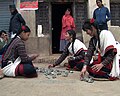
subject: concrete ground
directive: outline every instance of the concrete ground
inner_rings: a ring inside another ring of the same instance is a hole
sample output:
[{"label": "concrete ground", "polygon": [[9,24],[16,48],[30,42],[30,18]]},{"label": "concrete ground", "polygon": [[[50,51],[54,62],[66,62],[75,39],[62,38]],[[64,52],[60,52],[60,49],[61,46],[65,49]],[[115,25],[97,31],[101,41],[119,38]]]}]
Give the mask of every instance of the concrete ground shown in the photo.
[{"label": "concrete ground", "polygon": [[[79,72],[76,71],[76,72],[69,74],[68,77],[65,77],[59,76],[55,79],[49,79],[45,77],[45,75],[39,73],[38,76],[38,78],[33,78],[29,79],[25,78],[6,78],[6,77],[0,80],[0,96],[120,96],[120,81],[94,81],[94,83],[89,83],[82,81],[80,81],[79,76]],[[47,58],[42,56],[34,62],[35,65],[39,67],[47,67],[49,63],[53,63],[56,59],[59,56],[57,55],[58,56],[47,57]],[[52,60],[48,60],[51,58],[52,58]],[[118,35],[117,35],[118,37],[120,36]],[[116,32],[118,32],[117,30]]]},{"label": "concrete ground", "polygon": [[[6,77],[0,80],[0,96],[120,96],[120,88],[119,90],[120,85],[120,81],[94,81],[94,83],[89,83],[82,81],[80,81],[79,77],[79,73],[81,72],[75,71],[74,72],[69,74],[68,77],[56,76],[58,77],[54,79],[50,79],[46,78],[42,73],[37,74],[39,75],[38,78],[33,78],[29,79],[25,78],[8,78]],[[48,63],[35,63],[34,62],[35,66],[46,68],[48,65]],[[60,67],[56,68],[64,70],[66,68]]]}]

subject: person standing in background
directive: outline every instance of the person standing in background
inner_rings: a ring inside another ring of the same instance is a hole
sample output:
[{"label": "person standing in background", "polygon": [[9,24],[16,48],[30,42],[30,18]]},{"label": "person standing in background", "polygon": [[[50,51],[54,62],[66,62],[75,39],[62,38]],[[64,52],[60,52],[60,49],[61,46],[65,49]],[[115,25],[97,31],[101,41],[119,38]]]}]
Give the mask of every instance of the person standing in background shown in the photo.
[{"label": "person standing in background", "polygon": [[69,41],[65,40],[65,36],[67,32],[65,31],[70,30],[72,30],[70,29],[75,30],[75,25],[73,17],[71,15],[71,11],[68,7],[66,11],[65,10],[65,15],[63,15],[62,20],[62,28],[60,40],[60,51],[62,52],[67,44],[68,42]]},{"label": "person standing in background", "polygon": [[23,18],[19,12],[18,14],[18,12],[15,5],[9,5],[9,8],[12,16],[10,20],[9,29],[9,36],[12,38],[20,31],[21,27],[21,26],[26,24],[25,20]]},{"label": "person standing in background", "polygon": [[110,14],[110,13],[107,7],[104,7],[103,3],[102,5],[102,0],[96,0],[96,5],[97,3],[98,8],[95,9],[93,14],[93,18],[97,21],[99,29],[102,30],[108,30],[108,27],[107,22],[111,19]]}]

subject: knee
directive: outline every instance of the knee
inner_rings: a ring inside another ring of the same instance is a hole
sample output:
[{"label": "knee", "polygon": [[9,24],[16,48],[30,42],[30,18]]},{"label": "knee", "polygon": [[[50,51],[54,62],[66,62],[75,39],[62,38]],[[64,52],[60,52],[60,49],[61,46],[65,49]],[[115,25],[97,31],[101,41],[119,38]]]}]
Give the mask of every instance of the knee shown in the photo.
[{"label": "knee", "polygon": [[[37,74],[35,69],[34,66],[33,66],[29,64],[30,65],[26,64],[25,63],[24,72],[25,75],[30,75]],[[27,67],[27,65],[28,65],[28,66]]]}]

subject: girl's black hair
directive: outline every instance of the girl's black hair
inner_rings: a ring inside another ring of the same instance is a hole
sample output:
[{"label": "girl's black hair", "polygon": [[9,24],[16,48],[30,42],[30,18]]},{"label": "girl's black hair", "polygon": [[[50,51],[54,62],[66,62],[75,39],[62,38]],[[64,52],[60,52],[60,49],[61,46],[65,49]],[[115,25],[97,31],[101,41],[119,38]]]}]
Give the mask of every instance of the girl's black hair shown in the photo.
[{"label": "girl's black hair", "polygon": [[27,33],[25,32],[31,32],[30,28],[28,26],[24,25],[23,25],[18,33],[19,34],[23,32]]},{"label": "girl's black hair", "polygon": [[102,4],[102,0],[96,0],[96,2],[100,1]]},{"label": "girl's black hair", "polygon": [[92,31],[92,26],[95,27],[96,31],[97,29],[98,42],[98,46],[100,49],[100,40],[99,36],[100,32],[97,21],[94,20],[96,19],[91,18],[93,19],[89,19],[85,21],[82,27],[83,30],[86,31],[88,29]]},{"label": "girl's black hair", "polygon": [[0,31],[0,37],[2,34],[3,33],[7,34],[7,32],[3,30]]},{"label": "girl's black hair", "polygon": [[31,32],[30,28],[28,26],[24,25],[23,25],[19,31],[12,40],[22,33],[22,32],[27,33],[27,32]]},{"label": "girl's black hair", "polygon": [[82,27],[82,28],[85,32],[87,28],[88,29],[92,31],[92,26],[94,26],[97,30],[98,31],[99,30],[97,21],[94,20],[96,19],[91,18],[93,19],[89,19],[85,21]]},{"label": "girl's black hair", "polygon": [[74,44],[76,37],[76,32],[73,30],[67,30],[67,32],[72,38],[72,49],[74,55]]},{"label": "girl's black hair", "polygon": [[20,31],[16,34],[14,38],[12,38],[12,39],[8,45],[7,46],[4,52],[6,51],[15,38],[21,34],[23,32],[28,33],[26,32],[31,32],[30,28],[28,26],[24,25],[25,26],[22,26]]},{"label": "girl's black hair", "polygon": [[18,36],[23,32],[25,33],[30,32],[31,32],[30,28],[28,26],[24,25],[23,25],[19,31],[11,41],[11,42]]},{"label": "girl's black hair", "polygon": [[71,12],[71,9],[69,8],[65,9]]}]

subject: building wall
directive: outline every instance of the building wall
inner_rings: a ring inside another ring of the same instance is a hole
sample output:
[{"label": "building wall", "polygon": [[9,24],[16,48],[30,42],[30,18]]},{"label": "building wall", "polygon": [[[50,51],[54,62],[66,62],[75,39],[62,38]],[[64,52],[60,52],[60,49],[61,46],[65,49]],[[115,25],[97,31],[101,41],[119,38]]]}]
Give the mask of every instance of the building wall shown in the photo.
[{"label": "building wall", "polygon": [[[31,31],[30,37],[26,42],[26,47],[27,51],[29,54],[38,53],[40,55],[49,55],[50,54],[50,50],[49,46],[50,48],[49,37],[47,34],[45,37],[37,37],[37,24],[36,11],[33,10],[21,11],[19,5],[20,7],[20,0],[18,0],[14,3],[16,3],[18,11],[19,11],[25,20],[27,25],[30,27]],[[41,14],[42,16],[42,11]]]},{"label": "building wall", "polygon": [[9,5],[14,3],[13,2],[12,0],[0,0],[0,30],[5,30],[7,33],[9,29],[9,24],[11,16],[9,9]]},{"label": "building wall", "polygon": [[[111,23],[110,23],[111,21],[108,22],[109,29],[113,34],[115,36],[116,40],[120,41],[119,35],[120,36],[120,27],[119,26],[113,26],[113,25],[111,25]],[[96,6],[96,0],[88,0],[88,18],[92,18],[94,9],[98,7]],[[103,3],[105,6],[108,7],[109,10],[110,10],[110,1],[112,5],[112,3],[120,3],[120,1],[119,0],[103,0]],[[83,31],[83,39],[86,45],[88,46],[88,42],[89,42],[90,37],[86,35]],[[116,12],[113,12],[112,16],[114,14],[119,13],[119,12],[116,11]],[[116,17],[120,19],[119,17]],[[114,10],[113,10],[114,11]]]},{"label": "building wall", "polygon": [[50,25],[51,24],[49,24],[51,19],[48,17],[50,16],[49,13],[50,15],[49,11],[50,5],[49,7],[49,2],[39,2],[38,8],[39,7],[37,11],[36,9],[36,27],[37,29],[38,25],[42,25],[42,33],[46,35],[47,34],[49,34],[50,30],[49,31]]},{"label": "building wall", "polygon": [[88,18],[86,12],[87,14],[87,4],[84,2],[75,2],[75,18],[76,30],[77,36],[82,42],[83,40],[82,27],[82,25],[86,18]]},{"label": "building wall", "polygon": [[30,37],[36,37],[36,16],[35,11],[21,11],[21,13],[25,20],[27,25],[29,26],[31,30],[31,33]]},{"label": "building wall", "polygon": [[49,46],[50,47],[49,39],[46,35],[45,37],[30,37],[28,41],[26,43],[27,52],[30,54],[32,54],[36,53],[40,55],[41,56],[46,55],[50,55],[50,53],[51,55],[50,50]]},{"label": "building wall", "polygon": [[[48,2],[40,2],[42,3],[38,6],[41,8],[36,11],[20,11],[19,4],[20,6],[20,0],[14,0],[14,2],[16,5],[19,12],[21,13],[25,20],[28,26],[30,27],[31,31],[30,39],[26,42],[26,46],[28,53],[40,53],[40,55],[50,55],[51,53],[51,34],[51,12],[51,7],[50,2],[63,2],[63,0],[49,0],[49,4]],[[87,2],[83,2],[87,0],[69,0],[69,2],[73,2],[74,3],[73,6],[74,13],[72,14],[76,14],[74,16],[77,29],[76,28],[77,36],[78,38],[83,40],[86,45],[88,46],[88,44],[90,37],[85,34],[81,29],[82,29],[82,25],[85,19],[87,18],[91,18],[94,10],[97,6],[96,5],[96,0],[88,0],[89,1]],[[8,7],[9,4],[13,4],[14,3],[10,0],[0,0],[1,3],[0,4],[2,4],[0,7],[2,7],[0,10],[0,19],[1,18],[0,22],[1,26],[4,25],[5,30],[8,30],[8,25],[9,23],[8,16],[10,16],[9,10]],[[116,8],[116,6],[115,4],[111,9],[110,8],[110,3],[111,5],[114,4],[112,3],[117,4],[118,7],[120,4],[120,0],[103,0],[103,4],[111,10],[113,12],[112,15],[119,13],[117,8],[115,12],[112,8]],[[116,39],[117,40],[120,42],[120,37],[119,39],[120,33],[120,27],[118,26],[113,26],[114,24],[111,26],[111,23],[109,23],[109,30],[112,32]],[[43,34],[45,34],[45,36],[43,37],[37,37],[37,25],[43,25]],[[3,17],[5,18],[7,15],[7,19],[2,19],[4,18],[2,17],[3,15],[3,9],[4,9],[4,13],[8,13]],[[119,18],[117,19],[120,20],[119,16],[115,15],[115,18]],[[36,15],[36,14],[38,12],[39,14],[38,19]],[[68,0],[64,0],[64,2],[68,2]],[[2,22],[1,24],[2,20],[6,20],[3,23]],[[5,6],[2,5],[5,4],[6,4]],[[118,24],[120,24],[119,22]]]},{"label": "building wall", "polygon": [[[47,8],[50,8],[50,3],[45,2],[41,2],[42,3],[38,6],[41,8],[36,11],[37,12],[33,11],[25,11],[21,12],[27,23],[30,27],[32,31],[31,37],[30,38],[27,42],[26,45],[27,43],[27,49],[28,53],[40,53],[40,55],[50,55],[51,53],[51,37],[52,39],[51,34],[51,27],[50,29],[51,25],[50,26],[51,22],[49,22],[50,18],[50,9]],[[96,7],[96,3],[95,1],[97,0],[88,0],[88,3],[85,3],[89,5],[88,6],[84,5],[84,2],[74,2],[75,6],[74,4],[74,12],[76,15],[74,16],[77,29],[77,36],[83,39],[83,40],[87,47],[88,45],[88,44],[90,37],[83,32],[82,33],[82,29],[81,31],[82,24],[86,18],[91,18],[93,13],[93,8],[94,10],[97,6]],[[120,27],[118,27],[110,26],[110,22],[109,24],[109,30],[112,31],[116,39],[116,40],[120,41],[119,39],[120,33],[119,35],[120,31]],[[45,37],[39,37],[38,39],[37,34],[37,25],[43,25],[43,34],[45,34]],[[109,9],[110,7],[110,2],[107,2],[110,0],[104,0],[104,5],[108,7]],[[38,18],[36,18],[36,13],[40,13],[39,14]],[[84,12],[82,12],[83,10]],[[85,12],[85,14],[83,13]],[[88,11],[88,15],[87,13]],[[84,10],[85,9],[87,10]]]}]

